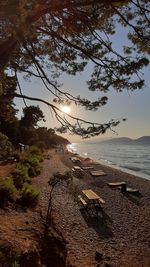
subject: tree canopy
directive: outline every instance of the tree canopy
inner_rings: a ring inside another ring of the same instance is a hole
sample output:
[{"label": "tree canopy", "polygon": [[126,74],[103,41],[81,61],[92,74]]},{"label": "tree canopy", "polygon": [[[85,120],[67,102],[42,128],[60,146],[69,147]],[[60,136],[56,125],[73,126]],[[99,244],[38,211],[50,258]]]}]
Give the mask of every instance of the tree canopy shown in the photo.
[{"label": "tree canopy", "polygon": [[36,127],[38,122],[42,120],[45,121],[44,118],[43,112],[40,110],[39,106],[28,106],[30,107],[25,107],[23,110],[23,115],[24,115],[21,119],[20,123],[25,127]]},{"label": "tree canopy", "polygon": [[[85,69],[90,61],[93,67],[90,80],[86,82],[88,87],[91,91],[99,90],[103,93],[107,93],[112,88],[120,92],[124,90],[134,90],[143,88],[144,82],[141,72],[142,68],[147,66],[149,62],[147,56],[150,52],[150,4],[148,0],[119,1],[115,0],[67,0],[63,1],[41,0],[14,0],[10,1],[2,0],[0,12],[0,66],[1,72],[11,70],[20,90],[20,94],[13,92],[13,97],[20,97],[24,99],[37,100],[43,102],[49,106],[55,115],[60,124],[59,131],[64,133],[68,130],[83,137],[86,137],[103,133],[114,126],[118,125],[119,121],[112,120],[104,124],[91,122],[73,116],[69,114],[63,115],[63,113],[59,108],[60,103],[73,103],[83,106],[89,110],[95,110],[103,105],[107,104],[107,96],[105,95],[93,102],[87,99],[72,95],[68,92],[62,91],[58,79],[60,74],[64,72],[71,75],[75,75]],[[53,97],[53,104],[43,99],[33,98],[26,95],[22,95],[18,75],[20,73],[25,74],[30,77],[31,76],[41,79],[45,87]],[[116,30],[120,26],[124,29],[129,41],[120,52],[116,50],[111,37],[115,36]],[[1,88],[3,91],[3,85],[1,82]]]}]

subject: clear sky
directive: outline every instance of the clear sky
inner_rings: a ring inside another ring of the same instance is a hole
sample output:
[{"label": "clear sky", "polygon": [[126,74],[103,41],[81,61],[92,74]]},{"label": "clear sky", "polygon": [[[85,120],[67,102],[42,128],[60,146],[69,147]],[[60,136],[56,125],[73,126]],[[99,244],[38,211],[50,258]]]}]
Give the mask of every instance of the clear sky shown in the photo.
[{"label": "clear sky", "polygon": [[[113,90],[106,95],[109,97],[108,104],[98,110],[99,111],[93,112],[85,111],[84,109],[75,106],[71,106],[71,115],[82,118],[86,120],[91,121],[102,123],[108,122],[111,119],[118,119],[126,117],[127,121],[123,122],[117,127],[115,129],[119,136],[116,136],[112,131],[108,131],[105,135],[100,136],[97,138],[120,137],[126,137],[137,138],[141,136],[150,135],[150,67],[143,71],[146,82],[145,88],[141,90],[137,90],[133,92],[126,91],[119,93]],[[95,100],[99,97],[104,96],[104,94],[100,92],[90,92],[88,89],[85,81],[89,79],[89,68],[88,66],[84,73],[77,75],[72,77],[72,76],[63,75],[61,78],[61,82],[63,83],[62,89],[76,96],[79,95],[86,98],[91,100]],[[22,87],[22,93],[26,95],[31,96],[42,98],[48,101],[52,101],[52,98],[42,85],[41,81],[33,79],[29,82],[24,81],[20,76]],[[48,107],[43,104],[41,104],[31,101],[27,101],[27,105],[39,105],[42,110],[44,114],[46,119],[46,123],[41,125],[49,128],[53,128],[58,125],[56,119],[52,115]],[[122,45],[126,43],[125,37],[122,33],[121,29],[118,28],[118,31],[116,35],[113,40],[114,47],[118,50],[122,49]],[[24,105],[22,99],[17,99],[15,102],[19,110],[18,116],[20,116],[22,108]],[[81,137],[73,136],[67,134],[64,136],[73,142],[82,140]]]}]

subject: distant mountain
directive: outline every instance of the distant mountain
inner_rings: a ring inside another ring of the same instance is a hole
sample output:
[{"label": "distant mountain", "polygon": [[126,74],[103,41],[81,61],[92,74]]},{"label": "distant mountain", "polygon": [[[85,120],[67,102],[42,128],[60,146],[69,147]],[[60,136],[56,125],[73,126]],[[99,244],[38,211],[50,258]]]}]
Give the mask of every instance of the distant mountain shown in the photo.
[{"label": "distant mountain", "polygon": [[143,136],[137,139],[132,139],[127,137],[115,138],[109,139],[104,141],[100,141],[100,143],[104,143],[115,144],[134,144],[132,145],[137,144],[146,145],[150,145],[150,136]]},{"label": "distant mountain", "polygon": [[136,142],[138,144],[150,144],[150,136],[143,136],[139,138],[134,140],[134,142]]}]

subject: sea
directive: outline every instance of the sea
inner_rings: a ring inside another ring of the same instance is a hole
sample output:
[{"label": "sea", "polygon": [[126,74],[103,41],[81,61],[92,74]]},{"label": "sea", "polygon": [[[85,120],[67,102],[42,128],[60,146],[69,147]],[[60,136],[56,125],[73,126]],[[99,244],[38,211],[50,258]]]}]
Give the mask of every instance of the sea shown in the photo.
[{"label": "sea", "polygon": [[130,173],[143,178],[150,180],[150,144],[148,145],[134,144],[127,145],[129,144],[116,144],[104,142],[90,142],[82,142],[80,143],[73,143],[69,145],[69,150],[82,156],[86,158],[87,157],[92,158],[92,159],[105,165],[108,165],[115,168],[123,170],[125,172]]}]

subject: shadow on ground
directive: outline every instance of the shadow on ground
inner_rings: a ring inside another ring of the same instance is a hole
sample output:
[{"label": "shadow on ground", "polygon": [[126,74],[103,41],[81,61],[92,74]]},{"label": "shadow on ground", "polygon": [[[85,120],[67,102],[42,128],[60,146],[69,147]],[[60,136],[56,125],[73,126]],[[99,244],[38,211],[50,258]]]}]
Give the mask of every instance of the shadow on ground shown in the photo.
[{"label": "shadow on ground", "polygon": [[123,195],[130,201],[137,205],[138,206],[142,206],[142,203],[140,202],[140,198],[142,198],[142,195],[139,193],[133,195],[129,193],[124,193]]},{"label": "shadow on ground", "polygon": [[91,209],[91,210],[80,209],[80,211],[84,219],[88,226],[88,227],[92,227],[98,234],[101,238],[106,239],[104,238],[109,238],[113,236],[113,234],[110,227],[109,228],[108,224],[112,224],[112,221],[110,217],[102,210],[98,210],[96,211]]}]

